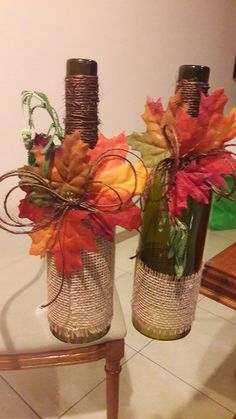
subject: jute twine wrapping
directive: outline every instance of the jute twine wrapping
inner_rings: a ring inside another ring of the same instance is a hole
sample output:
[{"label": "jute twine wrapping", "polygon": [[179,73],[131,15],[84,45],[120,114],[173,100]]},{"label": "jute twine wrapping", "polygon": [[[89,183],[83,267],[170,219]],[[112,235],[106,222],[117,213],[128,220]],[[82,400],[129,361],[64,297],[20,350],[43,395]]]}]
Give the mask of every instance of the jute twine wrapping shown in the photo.
[{"label": "jute twine wrapping", "polygon": [[[97,242],[97,253],[82,251],[83,269],[74,271],[69,279],[65,279],[62,291],[56,300],[48,307],[48,317],[51,330],[61,340],[72,343],[79,343],[88,342],[102,336],[108,331],[113,315],[113,291],[114,269],[114,261],[115,247],[114,243],[98,237]],[[48,298],[50,302],[55,296],[60,288],[61,282],[61,275],[57,270],[54,263],[53,257],[48,257]]]},{"label": "jute twine wrapping", "polygon": [[195,312],[200,284],[201,276],[201,271],[191,275],[182,277],[178,279],[176,277],[154,271],[148,267],[139,259],[137,259],[132,304],[133,318],[147,330],[153,331],[158,335],[175,335],[177,336],[189,330],[194,319]]}]

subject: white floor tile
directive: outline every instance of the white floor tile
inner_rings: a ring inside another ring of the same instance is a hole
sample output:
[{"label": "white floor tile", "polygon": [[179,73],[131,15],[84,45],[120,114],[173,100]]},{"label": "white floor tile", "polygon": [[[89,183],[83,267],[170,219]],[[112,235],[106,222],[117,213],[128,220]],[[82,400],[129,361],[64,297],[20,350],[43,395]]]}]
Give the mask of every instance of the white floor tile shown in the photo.
[{"label": "white floor tile", "polygon": [[236,356],[235,346],[236,338],[236,331],[234,325],[204,310],[198,308],[196,318],[192,330],[188,336],[180,340],[169,342],[157,341],[153,341],[141,352],[146,356],[196,388],[233,412],[236,411],[236,383],[235,378]]},{"label": "white floor tile", "polygon": [[222,235],[224,235],[226,238],[231,240],[233,244],[235,241],[236,243],[236,229],[232,229],[230,230],[223,230],[221,231]]},{"label": "white floor tile", "polygon": [[152,340],[140,334],[133,326],[131,318],[132,314],[131,313],[131,304],[133,284],[133,274],[125,273],[117,279],[116,283],[116,287],[119,295],[121,304],[125,319],[127,330],[127,334],[125,339],[126,343],[137,351],[140,350]]},{"label": "white floor tile", "polygon": [[34,413],[26,403],[6,384],[2,378],[0,378],[0,419],[34,419],[40,417]]},{"label": "white floor tile", "polygon": [[202,294],[199,293],[198,298],[198,303],[205,298]]},{"label": "white floor tile", "polygon": [[236,230],[221,230],[223,231],[208,230],[207,235],[205,246],[204,254],[203,257],[203,261],[205,262],[217,254],[222,251],[236,241]]},{"label": "white floor tile", "polygon": [[116,263],[117,267],[127,272],[132,272],[134,271],[135,259],[131,259],[129,258],[135,256],[137,249],[138,245],[139,235],[137,234],[138,235],[134,236],[129,239],[119,243],[116,246]]},{"label": "white floor tile", "polygon": [[115,269],[115,279],[116,279],[125,273],[125,271],[121,269],[116,266]]},{"label": "white floor tile", "polygon": [[[216,403],[145,358],[137,354],[125,365],[121,372],[120,399],[120,412],[119,417],[122,419],[231,419],[233,414]],[[62,419],[105,419],[106,415],[105,394],[105,384],[99,386],[63,416]]]},{"label": "white floor tile", "polygon": [[[14,371],[2,372],[1,374],[11,385],[43,419],[55,419],[91,390],[99,383],[105,379],[104,365],[105,361],[101,360],[87,364],[49,368],[19,371]],[[125,357],[122,361],[122,363],[134,355],[135,351],[128,347],[125,347]],[[0,406],[6,408],[4,398]],[[23,416],[16,419],[23,419]]]},{"label": "white floor tile", "polygon": [[226,306],[207,297],[205,297],[199,302],[198,306],[203,309],[208,311],[231,322],[236,324],[236,310],[230,308]]}]

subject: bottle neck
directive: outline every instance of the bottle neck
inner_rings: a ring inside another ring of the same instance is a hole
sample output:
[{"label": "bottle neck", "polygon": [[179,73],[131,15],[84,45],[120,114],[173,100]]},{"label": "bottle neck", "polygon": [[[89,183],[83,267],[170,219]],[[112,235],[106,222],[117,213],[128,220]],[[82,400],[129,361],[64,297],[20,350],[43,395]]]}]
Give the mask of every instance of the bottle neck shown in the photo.
[{"label": "bottle neck", "polygon": [[196,65],[182,65],[179,69],[178,76],[178,80],[176,84],[176,91],[180,90],[181,94],[181,99],[184,103],[188,104],[188,112],[191,116],[196,117],[198,116],[201,97],[201,94],[207,95],[209,88],[208,79],[209,81],[210,68],[206,66]]},{"label": "bottle neck", "polygon": [[202,93],[207,96],[209,88],[209,84],[197,81],[183,80],[181,80],[176,83],[176,91],[180,90],[181,94],[181,98],[182,102],[188,104],[188,112],[191,116],[196,117],[198,116],[199,110],[200,101],[201,97],[201,93]]},{"label": "bottle neck", "polygon": [[65,128],[66,134],[70,134],[77,130],[79,131],[81,139],[88,144],[89,148],[95,148],[98,138],[98,126],[99,122],[98,117],[98,106],[99,98],[98,87],[97,66],[96,62],[92,60],[76,59],[67,60],[67,75],[65,79],[65,106],[66,110],[65,123]]}]

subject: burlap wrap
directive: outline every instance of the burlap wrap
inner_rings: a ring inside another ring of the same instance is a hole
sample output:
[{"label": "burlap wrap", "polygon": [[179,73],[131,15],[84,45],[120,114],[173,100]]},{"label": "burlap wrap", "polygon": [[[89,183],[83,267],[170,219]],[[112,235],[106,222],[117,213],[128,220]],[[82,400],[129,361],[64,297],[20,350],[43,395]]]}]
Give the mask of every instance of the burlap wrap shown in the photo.
[{"label": "burlap wrap", "polygon": [[137,259],[132,303],[133,318],[134,324],[136,323],[140,326],[139,330],[155,338],[163,338],[170,336],[174,339],[179,337],[186,332],[190,330],[194,318],[198,295],[201,277],[201,271],[189,276],[185,276],[178,279],[174,276],[169,275],[156,272],[149,268],[139,259]]},{"label": "burlap wrap", "polygon": [[[91,341],[97,339],[105,334],[108,330],[112,319],[113,311],[113,292],[115,244],[112,242],[99,238],[97,240],[97,253],[82,251],[83,269],[74,271],[69,279],[65,279],[62,291],[56,300],[48,307],[48,317],[50,326],[52,333],[62,340],[71,343],[82,343]],[[50,302],[55,296],[60,288],[61,282],[61,275],[55,267],[53,257],[48,257],[48,298]]]}]

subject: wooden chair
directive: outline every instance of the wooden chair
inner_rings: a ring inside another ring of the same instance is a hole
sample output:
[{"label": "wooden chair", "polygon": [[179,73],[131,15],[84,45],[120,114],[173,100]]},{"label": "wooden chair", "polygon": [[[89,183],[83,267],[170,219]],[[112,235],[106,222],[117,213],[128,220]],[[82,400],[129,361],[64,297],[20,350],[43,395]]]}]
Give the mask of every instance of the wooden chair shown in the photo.
[{"label": "wooden chair", "polygon": [[92,343],[85,345],[69,344],[61,342],[52,335],[48,326],[46,309],[42,310],[39,306],[46,301],[46,283],[45,264],[33,257],[27,256],[29,243],[26,237],[20,238],[6,235],[0,231],[0,273],[1,279],[0,310],[0,370],[13,370],[86,363],[105,358],[107,414],[107,419],[118,419],[118,405],[120,362],[124,354],[124,339],[126,332],[125,324],[118,296],[116,291],[114,297],[114,315],[111,327],[106,336]]},{"label": "wooden chair", "polygon": [[236,309],[236,266],[235,262],[236,252],[236,243],[234,243],[213,257],[205,263],[202,275],[201,287],[200,288],[200,293],[225,305],[233,309]]}]

